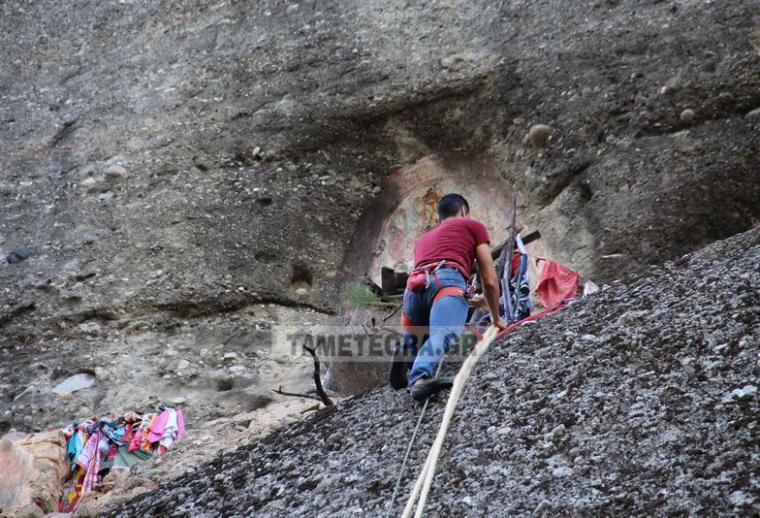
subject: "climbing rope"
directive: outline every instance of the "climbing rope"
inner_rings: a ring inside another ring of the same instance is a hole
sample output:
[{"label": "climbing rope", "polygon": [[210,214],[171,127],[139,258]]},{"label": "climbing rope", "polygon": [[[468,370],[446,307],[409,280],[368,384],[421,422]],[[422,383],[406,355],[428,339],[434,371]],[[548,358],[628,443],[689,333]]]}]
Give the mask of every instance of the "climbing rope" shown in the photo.
[{"label": "climbing rope", "polygon": [[[430,487],[438,458],[447,429],[457,403],[472,369],[481,356],[485,353],[491,343],[497,336],[497,328],[491,327],[477,344],[462,366],[456,378],[447,404],[442,423],[437,436],[415,485],[414,489],[404,510],[403,518],[409,518],[412,506],[422,491],[415,518],[421,517]],[[391,518],[395,503],[398,496],[408,460],[430,400],[428,398],[424,403],[404,456],[387,512],[386,517]],[[435,376],[439,375],[443,361],[440,361],[436,371]]]},{"label": "climbing rope", "polygon": [[[435,440],[413,489],[401,518],[409,518],[415,503],[419,497],[414,518],[421,518],[425,508],[426,502],[435,472],[437,461],[453,414],[471,372],[477,362],[487,350],[496,337],[498,329],[494,327],[490,327],[483,337],[477,344],[465,361],[456,377],[447,403],[442,422]],[[390,506],[392,510],[393,499]]]},{"label": "climbing rope", "polygon": [[[425,400],[416,425],[406,450],[396,482],[393,494],[388,507],[387,518],[391,517],[396,499],[400,490],[401,484],[409,457],[412,448],[430,400],[430,398]],[[442,359],[438,365],[435,375],[435,377],[438,377],[443,361]]]},{"label": "climbing rope", "polygon": [[[471,353],[467,357],[455,379],[446,407],[440,428],[405,507],[402,518],[409,518],[416,501],[417,505],[414,517],[421,518],[435,473],[437,463],[450,422],[467,380],[473,368],[495,339],[505,335],[521,325],[555,313],[561,309],[561,304],[560,306],[531,315],[512,324],[505,329],[500,331],[495,327],[491,327],[482,335],[474,328],[470,329],[479,339]],[[403,459],[386,516],[391,517],[395,503],[399,492],[412,447],[415,441],[428,405],[429,398],[424,404]],[[518,234],[517,239],[520,252],[527,256]],[[442,364],[442,360],[438,366],[435,376],[437,377]]]}]

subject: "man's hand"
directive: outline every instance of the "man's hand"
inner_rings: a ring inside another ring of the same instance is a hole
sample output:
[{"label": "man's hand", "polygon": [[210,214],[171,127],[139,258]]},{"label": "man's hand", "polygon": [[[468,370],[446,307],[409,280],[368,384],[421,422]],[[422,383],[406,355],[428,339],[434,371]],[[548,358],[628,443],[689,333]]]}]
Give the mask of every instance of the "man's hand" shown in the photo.
[{"label": "man's hand", "polygon": [[485,307],[487,303],[484,294],[476,294],[469,299],[468,302],[469,307],[476,308],[480,308]]},{"label": "man's hand", "polygon": [[504,322],[501,318],[497,318],[492,324],[492,325],[501,331],[506,330],[508,326],[506,322]]},{"label": "man's hand", "polygon": [[479,268],[484,291],[482,296],[491,314],[492,321],[492,325],[500,330],[506,330],[507,324],[500,318],[499,311],[500,282],[496,273],[488,244],[480,244],[476,249],[476,258]]},{"label": "man's hand", "polygon": [[500,283],[492,260],[489,246],[485,243],[477,246],[475,251],[483,287],[485,301],[492,316],[493,325],[500,329],[505,329],[507,325],[500,320],[499,309]]}]

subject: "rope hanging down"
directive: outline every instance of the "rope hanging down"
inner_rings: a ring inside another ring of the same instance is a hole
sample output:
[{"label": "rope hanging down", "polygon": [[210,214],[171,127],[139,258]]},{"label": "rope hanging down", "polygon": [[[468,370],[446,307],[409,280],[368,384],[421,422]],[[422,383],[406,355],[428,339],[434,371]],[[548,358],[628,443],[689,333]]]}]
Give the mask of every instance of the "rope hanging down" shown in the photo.
[{"label": "rope hanging down", "polygon": [[419,495],[419,500],[414,517],[421,518],[434,475],[437,462],[453,414],[471,372],[477,362],[487,350],[497,336],[497,328],[490,327],[464,362],[455,379],[446,407],[441,426],[412,492],[403,513],[401,518],[409,518]]},{"label": "rope hanging down", "polygon": [[[421,412],[405,453],[390,502],[388,508],[386,518],[391,518],[394,507],[401,485],[403,477],[412,447],[414,443],[424,416],[430,401],[429,397],[424,403]],[[444,360],[440,360],[434,377],[438,377]]]}]

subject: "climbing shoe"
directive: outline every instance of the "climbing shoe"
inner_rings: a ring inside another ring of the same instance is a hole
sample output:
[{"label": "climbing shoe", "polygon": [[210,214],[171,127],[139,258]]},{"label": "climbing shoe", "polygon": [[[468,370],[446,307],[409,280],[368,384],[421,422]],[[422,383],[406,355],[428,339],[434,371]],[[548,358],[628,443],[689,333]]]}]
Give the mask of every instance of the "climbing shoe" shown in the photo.
[{"label": "climbing shoe", "polygon": [[409,389],[411,395],[417,402],[423,402],[443,389],[447,389],[453,387],[453,378],[447,377],[440,378],[434,378],[428,379],[419,384],[412,385]]},{"label": "climbing shoe", "polygon": [[395,391],[407,387],[408,383],[407,375],[409,368],[409,363],[403,352],[403,348],[401,344],[397,343],[393,353],[390,370],[390,385]]}]

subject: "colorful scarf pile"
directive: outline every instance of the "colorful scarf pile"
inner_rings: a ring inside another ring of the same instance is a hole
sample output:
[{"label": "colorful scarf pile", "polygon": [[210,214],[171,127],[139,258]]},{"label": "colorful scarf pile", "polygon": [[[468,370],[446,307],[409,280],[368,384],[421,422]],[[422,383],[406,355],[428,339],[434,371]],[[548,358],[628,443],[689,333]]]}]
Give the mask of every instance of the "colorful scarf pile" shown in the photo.
[{"label": "colorful scarf pile", "polygon": [[129,467],[139,460],[149,459],[154,454],[159,455],[165,453],[171,445],[185,434],[184,417],[180,409],[167,408],[161,405],[157,414],[141,414],[131,411],[119,417],[113,415],[100,418],[92,418],[82,422],[75,422],[61,430],[67,441],[67,457],[71,465],[72,474],[64,489],[64,495],[59,505],[59,512],[73,512],[83,495],[96,489],[103,477],[114,467]]}]

